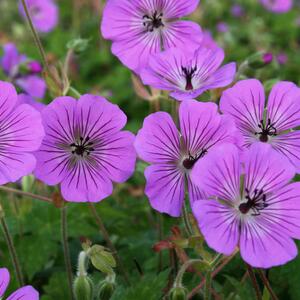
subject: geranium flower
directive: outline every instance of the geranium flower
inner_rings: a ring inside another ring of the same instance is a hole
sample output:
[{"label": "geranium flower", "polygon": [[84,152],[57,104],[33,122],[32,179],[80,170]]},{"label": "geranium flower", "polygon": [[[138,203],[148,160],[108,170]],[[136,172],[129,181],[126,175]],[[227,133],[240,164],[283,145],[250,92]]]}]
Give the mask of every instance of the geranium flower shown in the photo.
[{"label": "geranium flower", "polygon": [[38,75],[42,70],[41,65],[36,61],[29,60],[25,55],[19,53],[16,47],[13,43],[8,43],[3,46],[4,53],[1,59],[1,66],[3,70],[13,83],[20,87],[25,93],[35,98],[43,98],[45,94],[46,90],[46,84],[44,80]]},{"label": "geranium flower", "polygon": [[35,173],[38,178],[49,185],[60,184],[62,195],[67,201],[80,202],[97,202],[110,195],[113,189],[112,181],[117,182],[125,182],[134,172],[136,156],[133,145],[134,135],[127,131],[121,131],[127,120],[126,116],[117,106],[110,103],[103,97],[90,95],[82,95],[78,101],[70,97],[58,97],[42,111],[43,122],[46,134],[40,149],[36,154],[38,162]]},{"label": "geranium flower", "polygon": [[220,109],[225,114],[231,115],[235,120],[237,126],[244,137],[243,147],[247,148],[254,143],[269,143],[276,151],[285,156],[293,163],[297,171],[300,172],[300,131],[294,129],[300,125],[300,89],[294,84],[290,82],[279,82],[273,88],[269,96],[267,103],[265,103],[265,98],[263,85],[259,81],[254,79],[239,81],[236,85],[224,92],[220,102]]},{"label": "geranium flower", "polygon": [[202,39],[201,29],[198,24],[188,21],[181,21],[180,18],[192,13],[197,7],[199,0],[151,0],[147,1],[133,0],[108,0],[104,9],[101,30],[103,37],[113,41],[112,52],[129,68],[137,72],[146,64],[150,55],[172,47],[176,47],[184,49],[188,47],[189,49],[198,47]]},{"label": "geranium flower", "polygon": [[293,0],[260,0],[260,1],[264,7],[271,11],[275,13],[285,13],[289,11],[292,8],[293,4]]},{"label": "geranium flower", "polygon": [[[58,17],[59,13],[58,8],[56,4],[53,0],[25,0],[33,23],[36,29],[40,32],[47,33],[53,30],[57,26],[58,22]],[[21,0],[19,4],[19,9],[20,13],[25,20],[26,16]]]},{"label": "geranium flower", "polygon": [[233,81],[236,71],[236,63],[230,63],[220,68],[221,65],[224,59],[224,52],[221,48],[213,49],[214,50],[201,47],[193,53],[187,51],[183,51],[177,48],[172,48],[164,52],[151,56],[147,66],[141,73],[141,77],[144,83],[159,89],[171,91],[170,95],[177,100],[183,100],[196,98],[204,92],[208,90],[227,86]]},{"label": "geranium flower", "polygon": [[[38,291],[33,288],[34,287],[28,285],[20,288],[16,291],[11,294],[8,298],[5,299],[9,300],[39,300],[39,295]],[[0,268],[0,300],[3,297],[9,284],[10,280],[10,275],[8,269],[4,268]]]},{"label": "geranium flower", "polygon": [[153,164],[145,169],[146,185],[145,192],[149,199],[152,207],[158,211],[176,217],[180,216],[185,194],[185,184],[189,193],[189,198],[192,203],[196,200],[203,197],[201,192],[190,180],[190,173],[196,162],[200,160],[215,147],[219,144],[226,142],[234,142],[235,130],[234,122],[230,118],[219,115],[217,105],[213,103],[203,103],[192,100],[181,103],[179,111],[180,132],[177,128],[169,113],[159,112],[150,115],[144,121],[143,127],[138,133],[135,143],[136,150],[140,158],[147,162]]},{"label": "geranium flower", "polygon": [[215,149],[194,167],[191,176],[194,183],[207,194],[207,197],[194,203],[193,210],[201,231],[210,247],[217,251],[226,255],[232,254],[236,247],[239,247],[242,258],[253,267],[264,268],[285,264],[297,255],[297,248],[292,238],[300,239],[300,183],[289,183],[295,174],[295,169],[284,156],[280,155],[268,145],[260,144],[255,144],[248,151],[242,161],[238,149],[232,145],[223,145]]},{"label": "geranium flower", "polygon": [[29,105],[19,103],[16,91],[12,84],[0,81],[0,185],[10,182],[14,182],[18,180],[22,177],[31,173],[35,167],[36,163],[35,157],[32,153],[40,147],[44,134],[40,113]]}]

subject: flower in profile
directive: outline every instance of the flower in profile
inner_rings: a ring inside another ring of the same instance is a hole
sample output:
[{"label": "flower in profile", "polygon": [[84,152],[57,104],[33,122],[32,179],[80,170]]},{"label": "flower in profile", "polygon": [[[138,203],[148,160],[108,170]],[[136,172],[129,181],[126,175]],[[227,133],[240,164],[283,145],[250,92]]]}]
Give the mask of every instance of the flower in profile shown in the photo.
[{"label": "flower in profile", "polygon": [[12,84],[6,82],[0,81],[0,136],[1,140],[0,145],[0,185],[10,182],[15,182],[25,175],[29,175],[34,169],[36,164],[36,159],[32,153],[40,147],[44,134],[40,113],[29,105],[19,103],[16,91]]},{"label": "flower in profile", "polygon": [[[34,287],[28,285],[20,288],[14,292],[7,298],[5,299],[10,300],[39,300],[39,295],[38,291],[33,288]],[[8,269],[4,268],[0,268],[0,298],[1,300],[6,291],[10,281],[10,275]]]},{"label": "flower in profile", "polygon": [[[25,0],[34,26],[39,32],[46,33],[50,32],[57,26],[58,22],[58,17],[59,13],[58,8],[54,0]],[[20,13],[25,20],[26,18],[25,11],[21,1],[19,3],[19,9]]]},{"label": "flower in profile", "polygon": [[238,245],[242,258],[253,267],[266,268],[284,264],[294,258],[297,254],[297,248],[292,238],[300,239],[300,183],[289,183],[295,175],[295,169],[286,158],[275,151],[268,144],[253,144],[241,161],[239,150],[233,145],[226,144],[215,149],[196,165],[192,172],[191,176],[194,183],[207,194],[206,198],[195,202],[192,208],[200,229],[210,247],[217,251],[226,255],[230,255]]},{"label": "flower in profile", "polygon": [[110,195],[113,190],[112,182],[123,182],[129,178],[134,171],[136,156],[133,144],[135,135],[127,131],[121,131],[127,120],[126,116],[117,105],[112,104],[102,97],[91,95],[82,95],[78,101],[70,97],[58,97],[42,111],[43,122],[46,134],[41,147],[36,154],[37,160],[37,166],[35,172],[36,177],[49,185],[60,184],[62,195],[67,201],[78,202],[97,202]]},{"label": "flower in profile", "polygon": [[269,96],[267,103],[265,103],[265,95],[263,86],[258,80],[252,79],[241,81],[223,93],[220,103],[220,108],[223,113],[231,115],[235,120],[237,126],[244,138],[243,145],[246,148],[255,143],[268,143],[278,152],[282,155],[286,156],[296,168],[298,173],[300,170],[300,131],[295,130],[300,124],[300,111],[299,107],[300,99],[300,89],[294,84],[290,82],[280,82],[275,84]]},{"label": "flower in profile", "polygon": [[206,91],[215,88],[225,87],[233,82],[236,71],[236,63],[230,63],[222,67],[220,67],[224,59],[224,51],[220,48],[211,50],[211,49],[201,47],[193,53],[181,50],[177,48],[172,48],[166,51],[154,55],[150,57],[149,64],[141,72],[141,78],[144,83],[158,89],[171,91],[170,96],[180,101],[188,99],[194,99]]},{"label": "flower in profile", "polygon": [[19,53],[16,47],[13,43],[8,43],[3,46],[4,53],[1,59],[1,66],[3,70],[12,82],[18,86],[27,94],[35,98],[43,98],[45,94],[46,90],[46,83],[38,74],[43,70],[39,62],[30,60],[24,55]]},{"label": "flower in profile", "polygon": [[189,194],[189,198],[192,203],[203,196],[201,192],[191,181],[189,175],[195,164],[199,161],[217,145],[227,142],[235,142],[235,127],[233,122],[230,117],[222,116],[218,113],[218,108],[216,104],[212,103],[203,103],[193,100],[182,102],[179,109],[179,114],[180,132],[176,126],[170,115],[164,112],[159,112],[152,114],[145,119],[142,129],[138,132],[135,143],[136,150],[140,158],[153,165],[148,166],[145,171],[146,183],[145,192],[149,199],[152,207],[158,211],[176,217],[180,216],[185,194],[185,185]]},{"label": "flower in profile", "polygon": [[293,0],[260,0],[260,1],[264,7],[272,12],[277,13],[285,13],[292,9],[293,4]]},{"label": "flower in profile", "polygon": [[133,0],[108,0],[104,9],[101,29],[103,37],[113,41],[112,52],[129,68],[137,72],[146,65],[150,55],[172,47],[185,48],[196,48],[200,43],[202,39],[202,35],[200,26],[194,22],[181,20],[179,19],[193,12],[197,6],[200,0],[151,0],[147,1]]}]

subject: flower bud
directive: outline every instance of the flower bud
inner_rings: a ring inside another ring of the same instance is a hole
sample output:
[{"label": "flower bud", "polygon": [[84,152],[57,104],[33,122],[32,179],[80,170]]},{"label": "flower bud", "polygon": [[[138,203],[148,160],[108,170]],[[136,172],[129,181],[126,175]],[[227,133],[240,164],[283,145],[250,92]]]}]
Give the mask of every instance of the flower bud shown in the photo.
[{"label": "flower bud", "polygon": [[178,287],[174,287],[171,289],[169,299],[172,300],[186,300],[187,298],[187,292],[185,288],[181,286],[181,288],[179,285]]},{"label": "flower bud", "polygon": [[100,283],[99,287],[97,300],[109,300],[112,296],[115,289],[115,283],[111,281],[107,280],[105,280]]},{"label": "flower bud", "polygon": [[73,290],[76,300],[92,300],[93,298],[93,284],[91,280],[88,276],[77,276],[75,280],[73,286]]},{"label": "flower bud", "polygon": [[27,67],[29,71],[29,72],[33,74],[42,72],[42,68],[43,69],[41,65],[38,61],[30,61],[27,65]]},{"label": "flower bud", "polygon": [[249,67],[253,68],[254,69],[259,69],[264,67],[269,64],[273,61],[273,54],[271,53],[263,53],[259,52],[249,57],[248,62]]}]

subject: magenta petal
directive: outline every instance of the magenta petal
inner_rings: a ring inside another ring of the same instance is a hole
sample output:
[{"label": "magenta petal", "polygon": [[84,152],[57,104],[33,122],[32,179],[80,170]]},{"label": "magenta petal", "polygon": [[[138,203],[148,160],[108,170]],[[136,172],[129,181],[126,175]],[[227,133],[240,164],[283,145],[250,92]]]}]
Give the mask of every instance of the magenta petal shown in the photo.
[{"label": "magenta petal", "polygon": [[25,92],[29,95],[36,98],[43,98],[45,94],[46,90],[46,84],[44,80],[40,77],[35,75],[32,75],[28,76],[22,77],[16,80],[16,84],[22,88],[24,92]]},{"label": "magenta petal", "polygon": [[291,82],[278,82],[273,88],[270,94],[267,107],[267,116],[271,121],[272,125],[276,128],[277,132],[291,129],[300,125],[300,109],[299,105],[300,101],[300,89],[296,85]]},{"label": "magenta petal", "polygon": [[191,177],[187,176],[188,186],[188,190],[189,198],[191,205],[195,202],[199,200],[204,199],[206,198],[206,194],[196,185],[193,182],[190,178]]},{"label": "magenta petal", "polygon": [[285,13],[289,11],[292,7],[293,5],[293,1],[291,0],[260,0],[261,3],[269,10],[275,13]]},{"label": "magenta petal", "polygon": [[286,158],[275,151],[270,145],[261,143],[257,143],[252,145],[249,151],[246,156],[245,161],[245,186],[250,192],[254,192],[255,189],[259,190],[263,190],[266,195],[269,192],[275,192],[284,186],[294,177],[295,173],[295,169],[289,162]]},{"label": "magenta petal", "polygon": [[0,82],[0,100],[1,114],[1,118],[4,119],[10,114],[12,110],[15,106],[18,100],[17,92],[12,84],[7,82],[1,81]]},{"label": "magenta petal", "polygon": [[112,194],[113,188],[112,182],[107,177],[105,173],[100,170],[91,163],[86,162],[84,163],[80,163],[73,167],[68,173],[63,180],[61,184],[61,191],[62,195],[66,201],[75,202],[98,202],[102,200]]},{"label": "magenta petal", "polygon": [[240,160],[240,155],[238,149],[234,145],[228,144],[223,144],[213,149],[205,156],[195,164],[191,174],[191,178],[194,183],[209,196],[216,196],[223,200],[232,201],[239,199],[241,169]]},{"label": "magenta petal", "polygon": [[[56,4],[53,0],[26,0],[27,5],[34,25],[39,32],[47,33],[51,31],[57,26],[59,13],[58,8]],[[26,15],[23,6],[20,0],[19,8],[21,15],[26,19]]]},{"label": "magenta petal", "polygon": [[102,167],[106,172],[110,179],[116,182],[125,182],[133,173],[135,169],[136,155],[135,150],[133,145],[135,137],[132,133],[127,131],[123,131],[114,134],[110,137],[102,144],[101,149],[98,154],[98,158],[99,162]]},{"label": "magenta petal", "polygon": [[276,192],[272,197],[268,199],[268,207],[264,210],[263,214],[265,219],[269,222],[271,226],[277,226],[281,232],[288,236],[295,238],[300,239],[300,182],[295,182],[297,183],[292,183],[286,186],[282,189]]},{"label": "magenta petal", "polygon": [[180,172],[180,171],[176,165],[166,164],[160,165],[153,165],[146,168],[145,173],[146,181],[146,185],[145,192],[148,197],[150,201],[151,206],[156,210],[162,213],[166,213],[174,217],[178,217],[181,215],[181,211],[184,199],[184,174]]},{"label": "magenta petal", "polygon": [[300,131],[293,131],[285,134],[281,134],[272,138],[271,144],[274,149],[288,158],[291,163],[293,164],[296,169],[297,173],[300,173]]},{"label": "magenta petal", "polygon": [[188,0],[190,1],[182,0],[177,0],[175,1],[160,1],[165,4],[164,5],[164,9],[166,12],[165,18],[180,18],[190,14],[195,11],[200,1],[201,0]]},{"label": "magenta petal", "polygon": [[202,30],[200,26],[196,23],[191,21],[176,21],[170,23],[167,28],[164,32],[162,36],[162,41],[164,49],[166,50],[169,48],[175,47],[179,49],[184,52],[185,52],[187,48],[186,45],[189,44],[189,52],[198,49],[203,39]]},{"label": "magenta petal", "polygon": [[24,286],[16,291],[7,298],[7,300],[39,300],[39,294],[37,290],[36,290],[31,286]]},{"label": "magenta petal", "polygon": [[142,159],[150,163],[164,163],[176,161],[180,156],[180,152],[179,133],[171,117],[168,113],[162,112],[158,112],[148,116],[144,121],[143,128],[138,132],[135,143],[135,147],[138,154]]},{"label": "magenta petal", "polygon": [[39,102],[32,97],[28,95],[24,94],[19,94],[18,97],[18,102],[21,104],[27,104],[31,106],[38,111],[40,112],[47,106],[44,103],[40,102]]},{"label": "magenta petal", "polygon": [[12,77],[16,75],[18,72],[19,68],[19,64],[26,60],[26,56],[20,55],[16,47],[13,43],[8,43],[3,46],[3,51],[4,51],[3,55],[1,59],[1,65],[3,69],[6,74]]},{"label": "magenta petal", "polygon": [[0,268],[0,298],[3,297],[8,286],[10,279],[10,275],[8,269],[4,268]]},{"label": "magenta petal", "polygon": [[223,94],[220,101],[220,108],[223,113],[231,115],[234,119],[237,126],[243,135],[245,139],[245,145],[249,146],[255,138],[256,139],[255,132],[260,132],[261,130],[258,126],[263,118],[263,114],[265,101],[264,89],[262,84],[258,80],[252,79],[244,80],[237,83],[231,88],[226,90]]},{"label": "magenta petal", "polygon": [[230,255],[234,251],[237,246],[239,239],[239,220],[236,216],[235,212],[232,208],[224,206],[216,201],[212,200],[199,200],[194,203],[192,207],[193,213],[197,221],[202,234],[203,234],[208,245],[216,251],[222,253],[226,255]]},{"label": "magenta petal", "polygon": [[295,258],[297,254],[297,248],[293,240],[282,232],[278,227],[271,225],[262,218],[258,220],[259,216],[254,223],[251,222],[243,223],[241,227],[240,246],[240,252],[243,259],[249,264],[254,267],[263,268],[270,268],[274,266],[282,265]]}]

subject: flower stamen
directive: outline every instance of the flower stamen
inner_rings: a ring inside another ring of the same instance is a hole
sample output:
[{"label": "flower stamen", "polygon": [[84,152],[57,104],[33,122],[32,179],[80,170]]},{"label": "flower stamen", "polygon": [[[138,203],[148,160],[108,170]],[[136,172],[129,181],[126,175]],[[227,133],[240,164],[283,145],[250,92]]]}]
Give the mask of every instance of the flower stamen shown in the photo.
[{"label": "flower stamen", "polygon": [[181,68],[183,72],[183,76],[185,76],[186,82],[185,90],[187,91],[195,89],[194,88],[192,82],[193,76],[194,78],[195,73],[197,70],[197,66],[189,68],[183,67],[181,67]]},{"label": "flower stamen", "polygon": [[72,154],[83,157],[86,155],[88,156],[93,150],[94,152],[94,148],[92,147],[94,143],[92,142],[90,142],[90,137],[86,137],[85,139],[82,137],[80,137],[79,141],[73,142],[75,143],[70,144],[70,146],[72,150]]},{"label": "flower stamen", "polygon": [[260,211],[261,211],[269,206],[266,202],[266,196],[263,191],[261,188],[261,190],[255,189],[252,197],[250,197],[250,193],[248,189],[245,189],[246,193],[246,197],[247,202],[241,203],[239,206],[239,211],[243,214],[248,214],[249,211],[252,210],[251,216],[256,216],[260,215]]},{"label": "flower stamen", "polygon": [[146,14],[143,17],[143,24],[145,28],[146,26],[146,31],[149,32],[153,32],[155,28],[156,29],[159,29],[160,27],[164,27],[164,24],[162,20],[163,14],[164,13],[160,13],[160,14],[156,11],[151,15],[153,16],[150,16]]},{"label": "flower stamen", "polygon": [[258,126],[261,130],[260,132],[256,132],[255,135],[259,135],[259,140],[262,142],[268,142],[270,136],[275,136],[277,135],[277,131],[273,124],[271,122],[270,117],[267,122],[266,124],[264,120],[262,120],[260,121],[260,125],[259,123]]}]

